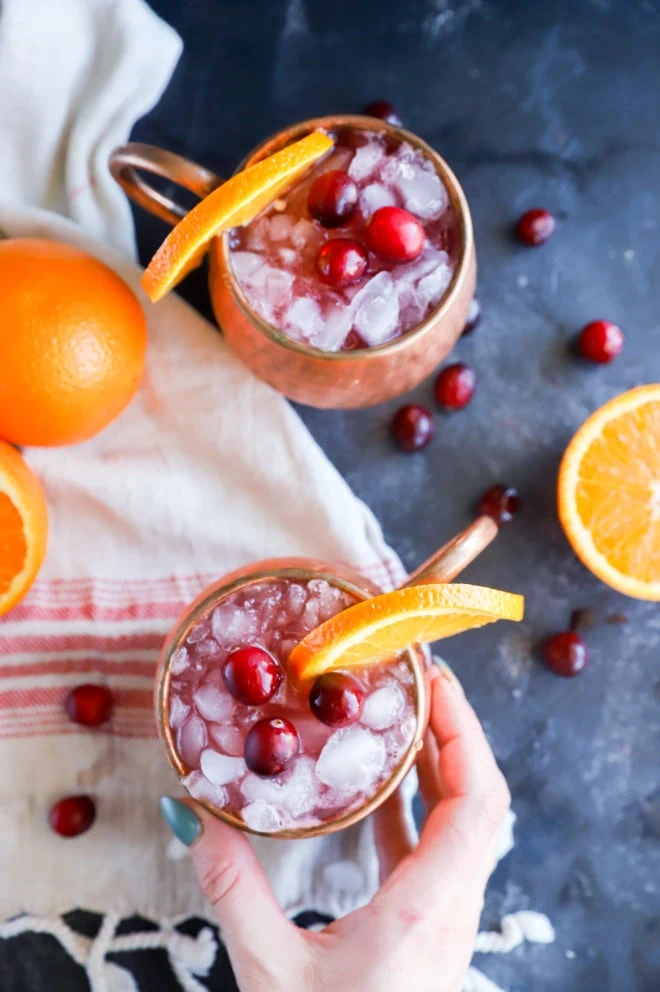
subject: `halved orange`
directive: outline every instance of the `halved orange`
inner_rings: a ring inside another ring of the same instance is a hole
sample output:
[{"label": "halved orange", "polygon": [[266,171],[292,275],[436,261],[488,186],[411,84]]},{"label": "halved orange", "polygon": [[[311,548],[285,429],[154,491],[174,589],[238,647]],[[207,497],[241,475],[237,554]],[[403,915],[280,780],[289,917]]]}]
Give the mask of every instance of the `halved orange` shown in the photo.
[{"label": "halved orange", "polygon": [[660,383],[636,388],[616,397],[597,410],[580,428],[568,446],[560,467],[558,485],[558,506],[560,521],[577,556],[602,581],[623,594],[643,600],[660,601]]},{"label": "halved orange", "polygon": [[151,260],[142,277],[142,285],[150,299],[155,302],[163,297],[189,272],[200,265],[212,238],[225,230],[248,223],[302,173],[333,146],[333,140],[324,132],[316,131],[238,173],[207,196],[188,213],[172,230]]},{"label": "halved orange", "polygon": [[44,559],[47,545],[48,523],[46,500],[40,483],[17,450],[5,442],[0,440],[0,615],[7,613],[25,594],[34,580]]},{"label": "halved orange", "polygon": [[415,643],[436,641],[502,619],[517,621],[523,618],[524,600],[522,596],[485,587],[463,584],[432,584],[407,587],[366,600],[344,610],[310,632],[293,650],[288,660],[288,670],[300,681],[317,677],[328,670],[359,667],[379,663]]}]

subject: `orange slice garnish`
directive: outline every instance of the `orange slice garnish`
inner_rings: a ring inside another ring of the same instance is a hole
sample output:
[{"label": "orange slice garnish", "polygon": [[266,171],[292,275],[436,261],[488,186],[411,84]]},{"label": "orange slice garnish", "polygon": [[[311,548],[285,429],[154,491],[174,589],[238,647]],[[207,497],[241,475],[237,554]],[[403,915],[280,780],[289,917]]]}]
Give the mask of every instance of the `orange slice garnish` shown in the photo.
[{"label": "orange slice garnish", "polygon": [[517,621],[523,618],[524,600],[522,596],[485,587],[463,584],[432,584],[407,587],[363,601],[339,613],[310,632],[293,650],[288,660],[288,670],[300,681],[316,677],[330,670],[360,667],[378,663],[415,643],[436,641],[502,619]]},{"label": "orange slice garnish", "polygon": [[39,482],[16,449],[5,442],[0,441],[0,615],[7,613],[25,594],[34,580],[45,556],[47,543],[48,521],[45,497]]},{"label": "orange slice garnish", "polygon": [[324,132],[316,131],[238,173],[204,198],[174,227],[151,260],[142,277],[142,285],[150,299],[155,302],[163,297],[189,272],[200,265],[213,237],[230,228],[246,224],[272,202],[290,184],[333,146],[333,140]]},{"label": "orange slice garnish", "polygon": [[560,466],[558,486],[558,507],[561,523],[577,556],[602,581],[623,594],[648,601],[660,601],[660,383],[629,390],[605,404],[585,422],[569,444]]}]

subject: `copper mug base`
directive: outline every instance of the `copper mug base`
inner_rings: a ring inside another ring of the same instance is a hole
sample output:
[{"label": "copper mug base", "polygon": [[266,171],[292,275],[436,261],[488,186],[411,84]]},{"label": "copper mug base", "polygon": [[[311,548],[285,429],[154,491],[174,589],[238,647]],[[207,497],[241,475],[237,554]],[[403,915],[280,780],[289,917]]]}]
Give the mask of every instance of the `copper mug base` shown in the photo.
[{"label": "copper mug base", "polygon": [[[159,661],[154,690],[155,713],[159,735],[165,746],[169,762],[181,779],[190,771],[178,755],[168,717],[172,657],[185,640],[191,627],[210,609],[226,597],[250,584],[277,580],[304,581],[321,578],[353,595],[358,600],[365,600],[383,591],[350,567],[331,565],[305,558],[282,558],[264,561],[243,567],[207,587],[184,612],[167,639]],[[422,746],[429,716],[429,697],[427,671],[429,657],[426,648],[415,644],[405,652],[414,677],[413,688],[416,718],[415,732],[409,748],[389,779],[362,805],[335,819],[309,827],[281,830],[264,836],[289,839],[299,839],[330,834],[357,823],[373,812],[396,790],[412,767]],[[490,543],[497,533],[497,526],[488,518],[480,518],[469,528],[438,551],[408,579],[407,585],[433,581],[449,581]],[[233,811],[196,800],[218,818],[247,833],[256,833]]]},{"label": "copper mug base", "polygon": [[[393,398],[416,386],[447,356],[462,333],[476,285],[476,257],[471,218],[466,198],[452,170],[436,151],[415,134],[373,118],[354,115],[335,115],[309,120],[284,129],[258,146],[238,167],[239,171],[319,127],[329,131],[349,126],[400,139],[423,151],[443,181],[459,226],[458,262],[448,289],[431,314],[415,328],[389,343],[366,349],[330,353],[296,342],[270,325],[252,309],[231,271],[227,234],[214,238],[209,251],[209,290],[214,313],[229,345],[256,375],[293,401],[319,408],[357,408],[371,406]],[[132,200],[167,222],[174,224],[187,212],[176,201],[160,193],[138,174],[138,170],[153,173],[184,187],[203,198],[223,182],[214,173],[182,157],[149,145],[133,143],[114,150],[109,160],[110,171]]]}]

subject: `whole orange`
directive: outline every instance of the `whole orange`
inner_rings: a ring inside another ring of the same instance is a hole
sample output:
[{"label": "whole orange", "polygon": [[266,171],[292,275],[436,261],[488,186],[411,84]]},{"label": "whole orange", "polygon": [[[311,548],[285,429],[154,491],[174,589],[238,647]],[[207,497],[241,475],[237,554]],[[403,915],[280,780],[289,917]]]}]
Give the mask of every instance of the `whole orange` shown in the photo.
[{"label": "whole orange", "polygon": [[52,446],[82,442],[99,432],[125,408],[137,389],[143,370],[147,333],[145,317],[136,295],[111,269],[93,257],[71,246],[41,239],[21,238],[0,240],[0,438],[21,445]]}]

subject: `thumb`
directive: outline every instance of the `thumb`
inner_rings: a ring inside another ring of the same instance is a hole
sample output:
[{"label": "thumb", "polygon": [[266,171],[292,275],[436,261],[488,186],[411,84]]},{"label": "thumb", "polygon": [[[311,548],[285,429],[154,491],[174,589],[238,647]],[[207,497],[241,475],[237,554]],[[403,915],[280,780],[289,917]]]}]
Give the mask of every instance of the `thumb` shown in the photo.
[{"label": "thumb", "polygon": [[162,797],[161,811],[172,832],[190,848],[200,888],[215,910],[221,932],[240,988],[246,992],[257,992],[285,987],[284,967],[289,975],[296,957],[302,954],[302,940],[300,932],[286,917],[276,899],[267,877],[249,841],[243,833],[214,817],[199,805],[190,801]]}]

